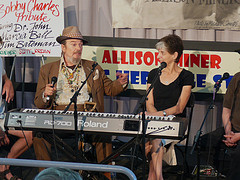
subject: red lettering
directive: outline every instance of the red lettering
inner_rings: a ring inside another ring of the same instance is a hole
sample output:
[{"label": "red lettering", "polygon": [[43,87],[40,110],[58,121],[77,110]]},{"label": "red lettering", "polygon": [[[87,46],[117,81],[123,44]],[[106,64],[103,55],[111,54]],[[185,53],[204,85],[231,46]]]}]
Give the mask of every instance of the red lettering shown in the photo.
[{"label": "red lettering", "polygon": [[[35,52],[30,50],[31,49],[19,49],[19,54],[35,54],[36,51],[35,49]],[[43,50],[42,49],[42,51],[43,51]],[[49,53],[50,55],[50,52]]]},{"label": "red lettering", "polygon": [[38,21],[47,22],[51,19],[47,19],[47,17],[44,12],[42,13],[40,14],[42,15],[32,15],[31,11],[28,15],[24,15],[23,13],[16,13],[17,21],[17,22],[20,21],[24,21],[22,20],[27,21]]},{"label": "red lettering", "polygon": [[155,52],[155,64],[157,67],[160,63],[160,59],[157,58],[157,57],[159,53],[157,52]]},{"label": "red lettering", "polygon": [[4,15],[0,17],[1,18],[3,18],[6,14],[4,10],[1,9],[5,6],[2,4],[0,4],[0,14],[4,13]]},{"label": "red lettering", "polygon": [[221,58],[220,56],[216,55],[211,55],[210,58],[211,61],[209,62],[211,62],[210,65],[211,68],[215,68],[219,69],[220,68]]},{"label": "red lettering", "polygon": [[121,64],[128,64],[128,62],[126,62],[126,51],[121,51]]},{"label": "red lettering", "polygon": [[189,54],[184,54],[184,67],[189,67]]},{"label": "red lettering", "polygon": [[111,64],[111,59],[109,50],[104,50],[103,59],[102,58],[102,63],[107,63]]},{"label": "red lettering", "polygon": [[209,55],[201,55],[201,68],[208,68],[209,67],[208,63],[209,65],[209,60],[208,62],[209,58]]},{"label": "red lettering", "polygon": [[142,63],[142,58],[141,60],[143,52],[142,51],[138,51],[137,53],[136,51],[136,55],[137,61],[138,59],[137,65],[141,65]]},{"label": "red lettering", "polygon": [[[25,13],[26,7],[26,3],[19,3],[17,0],[15,5],[14,3],[13,5],[13,2],[10,2],[9,6],[6,6],[5,10],[1,10],[3,13],[4,11],[4,15],[0,18],[2,18],[8,14],[15,11],[19,11],[22,10],[22,13]],[[1,9],[5,6],[1,4],[1,6],[0,4]]]},{"label": "red lettering", "polygon": [[[145,64],[148,66],[152,65],[154,60],[154,57],[152,53],[151,52],[148,52],[144,53],[143,59]],[[150,60],[148,63],[148,58]]]},{"label": "red lettering", "polygon": [[[48,12],[49,10],[51,14],[57,17],[60,15],[59,6],[58,4],[55,4],[51,1],[47,3],[37,3],[37,0],[29,0],[27,4],[26,2],[22,3],[18,2],[19,1],[14,2],[10,2],[9,5],[4,8],[4,4],[0,4],[0,18],[2,18],[6,16],[7,14],[16,12],[15,13],[16,18],[17,16],[17,22],[20,21],[38,21],[47,22],[51,19],[48,18]],[[41,14],[37,13],[41,11],[42,11]]]},{"label": "red lettering", "polygon": [[118,60],[117,57],[118,59],[117,52],[116,50],[113,50],[112,53],[113,64],[117,64],[121,63],[116,60]]},{"label": "red lettering", "polygon": [[136,52],[132,51],[129,51],[129,58],[130,64],[134,64],[134,53]]},{"label": "red lettering", "polygon": [[[52,0],[49,2],[51,3],[37,3],[37,0],[31,0],[30,2],[29,0],[28,6],[28,8],[27,6],[29,12],[34,11],[44,11],[46,10],[51,11],[54,16],[59,16],[60,14],[59,9],[59,5],[55,4],[52,3]],[[29,4],[32,3],[34,4]]]},{"label": "red lettering", "polygon": [[178,65],[181,67],[183,67],[183,55],[182,55],[179,60]]},{"label": "red lettering", "polygon": [[40,49],[35,49],[35,53],[33,54],[37,53],[41,53],[42,54],[44,53],[47,54],[45,53],[49,54],[52,52],[50,50]]},{"label": "red lettering", "polygon": [[197,67],[200,67],[200,54],[194,55],[196,54],[191,54],[190,56],[191,62],[191,66],[189,67],[193,67],[194,63]]},{"label": "red lettering", "polygon": [[[138,51],[120,51],[114,50],[110,51],[108,50],[104,50],[103,55],[102,63],[124,64],[136,65],[140,65],[145,64],[143,65],[149,66],[153,65],[157,66],[160,64],[160,60],[157,58],[158,54],[158,52],[154,52],[146,51],[148,52]],[[180,58],[179,63],[178,61],[178,66],[183,67],[187,67],[210,68],[214,68],[218,69],[221,68],[220,65],[221,61],[221,57],[218,55],[201,54],[201,53],[197,54],[193,53],[194,54],[183,54]]]}]

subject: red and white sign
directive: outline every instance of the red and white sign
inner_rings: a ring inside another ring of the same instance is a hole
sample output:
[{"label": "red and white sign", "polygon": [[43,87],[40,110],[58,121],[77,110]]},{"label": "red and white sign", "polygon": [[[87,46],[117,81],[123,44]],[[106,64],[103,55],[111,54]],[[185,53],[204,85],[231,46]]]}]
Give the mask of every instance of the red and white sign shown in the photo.
[{"label": "red and white sign", "polygon": [[[158,53],[156,49],[136,48],[114,47],[92,46],[84,46],[82,58],[90,60],[97,61],[105,71],[108,76],[113,80],[117,79],[116,78],[116,72],[129,73],[129,88],[139,90],[146,90],[147,76],[151,69],[159,67],[160,63],[159,59],[157,57]],[[212,93],[214,85],[222,76],[226,71],[230,74],[229,78],[223,81],[219,90],[219,93],[225,93],[229,83],[234,74],[240,71],[240,55],[236,52],[202,51],[184,50],[183,56],[181,58],[179,62],[179,66],[186,69],[190,70],[194,74],[195,82],[195,88],[192,90],[195,92]]]}]

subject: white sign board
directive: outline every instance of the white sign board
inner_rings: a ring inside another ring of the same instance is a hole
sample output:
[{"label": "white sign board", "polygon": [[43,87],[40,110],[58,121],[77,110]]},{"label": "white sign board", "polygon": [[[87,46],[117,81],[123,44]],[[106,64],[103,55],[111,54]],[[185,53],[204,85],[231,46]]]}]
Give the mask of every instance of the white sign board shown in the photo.
[{"label": "white sign board", "polygon": [[0,56],[54,56],[59,56],[61,52],[60,45],[56,41],[56,37],[60,35],[64,27],[64,11],[63,0],[0,0],[0,35],[3,40],[3,44],[0,45]]},{"label": "white sign board", "polygon": [[[152,70],[151,69],[159,67],[160,61],[157,57],[159,52],[155,49],[145,48],[112,47],[96,46],[84,46],[82,57],[84,59],[90,60],[97,61],[100,66],[104,69],[106,74],[113,80],[117,79],[116,78],[116,72],[127,73],[129,74],[129,89],[142,90],[146,90],[148,73]],[[208,93],[212,93],[214,85],[222,76],[227,71],[230,75],[229,79],[224,79],[218,92],[224,94],[232,78],[240,69],[240,55],[236,52],[205,51],[184,50],[183,54],[180,60],[178,65],[182,68],[189,70],[194,74],[195,84],[194,92]]]}]

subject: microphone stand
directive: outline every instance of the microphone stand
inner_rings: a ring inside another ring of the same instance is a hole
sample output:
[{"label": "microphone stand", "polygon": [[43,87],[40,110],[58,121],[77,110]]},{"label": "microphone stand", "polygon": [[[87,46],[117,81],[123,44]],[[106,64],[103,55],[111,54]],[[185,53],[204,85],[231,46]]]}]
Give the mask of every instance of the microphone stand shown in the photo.
[{"label": "microphone stand", "polygon": [[206,113],[202,123],[199,130],[197,132],[194,138],[194,143],[192,148],[190,154],[192,154],[196,146],[197,148],[197,180],[201,179],[200,178],[200,153],[201,155],[200,150],[200,142],[202,131],[203,126],[206,121],[208,115],[210,111],[210,110],[214,108],[215,95],[216,95],[219,89],[220,85],[221,84],[217,84],[214,86],[213,95],[213,99],[211,101],[210,105],[209,105]]},{"label": "microphone stand", "polygon": [[[74,104],[74,120],[75,138],[76,148],[77,146],[76,151],[76,158],[77,162],[79,162],[80,156],[78,149],[78,142],[79,138],[78,129],[78,123],[77,106],[77,97],[79,94],[79,93],[83,87],[86,83],[89,78],[94,71],[96,67],[99,64],[95,62],[92,66],[92,68],[90,72],[85,81],[83,81],[81,86],[80,87],[74,94],[70,100],[70,102],[63,112],[64,113],[66,113],[73,102]],[[82,138],[83,132],[82,128],[80,131],[81,136]]]},{"label": "microphone stand", "polygon": [[147,90],[145,95],[143,96],[138,104],[134,110],[134,113],[135,115],[139,113],[139,112],[142,107],[142,141],[143,157],[143,170],[142,172],[143,180],[145,180],[146,170],[146,166],[145,161],[146,163],[145,149],[145,145],[146,129],[147,126],[146,121],[146,115],[145,117],[146,106],[145,108],[147,97],[148,95],[153,88],[154,85],[159,78],[159,77],[161,74],[162,73],[160,68],[159,67],[157,74],[153,80],[153,81],[150,86]]}]

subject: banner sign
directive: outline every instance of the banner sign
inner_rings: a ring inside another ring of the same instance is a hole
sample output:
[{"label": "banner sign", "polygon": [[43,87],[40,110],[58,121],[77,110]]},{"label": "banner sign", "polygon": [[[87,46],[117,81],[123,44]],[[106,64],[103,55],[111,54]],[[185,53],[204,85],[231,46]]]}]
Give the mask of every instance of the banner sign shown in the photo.
[{"label": "banner sign", "polygon": [[63,0],[0,0],[0,35],[3,40],[3,44],[0,44],[0,56],[58,56],[61,54],[61,50],[60,46],[56,41],[56,37],[60,35],[64,27],[64,11]]},{"label": "banner sign", "polygon": [[[129,89],[142,90],[146,90],[147,78],[149,73],[151,69],[159,67],[160,63],[159,59],[157,58],[158,52],[156,49],[137,48],[109,47],[97,46],[84,46],[83,51],[82,58],[89,60],[97,61],[100,66],[104,69],[109,78],[115,81],[116,77],[116,72],[127,73],[129,74]],[[226,72],[230,73],[230,78],[223,81],[219,90],[219,93],[225,93],[229,83],[231,79],[235,73],[239,72],[240,68],[240,55],[236,52],[227,52],[205,51],[199,51],[185,50],[180,60],[179,65],[181,67],[191,71],[194,75],[195,81],[195,87],[193,90],[194,92],[209,93],[213,92],[214,85],[222,76]]]},{"label": "banner sign", "polygon": [[120,0],[112,0],[112,14],[113,18],[112,23],[113,28],[151,28],[174,29],[223,29],[240,30],[240,8],[239,1],[198,0]]}]

